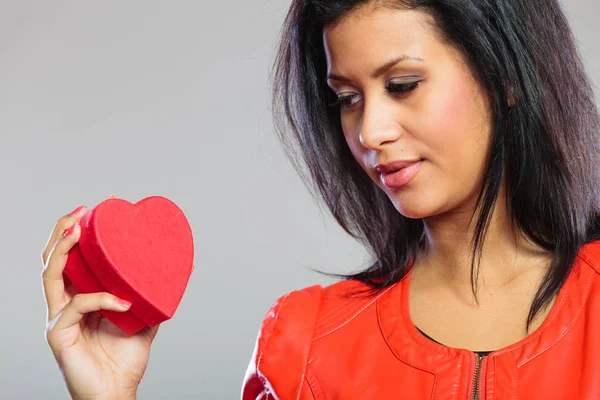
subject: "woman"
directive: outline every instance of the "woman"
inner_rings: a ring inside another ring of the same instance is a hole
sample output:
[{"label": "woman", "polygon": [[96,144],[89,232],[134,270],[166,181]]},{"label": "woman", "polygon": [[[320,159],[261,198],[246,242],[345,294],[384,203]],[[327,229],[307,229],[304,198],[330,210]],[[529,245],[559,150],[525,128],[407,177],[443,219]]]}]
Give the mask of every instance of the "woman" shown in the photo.
[{"label": "woman", "polygon": [[[278,126],[296,167],[300,156],[308,168],[308,177],[343,229],[366,244],[374,259],[367,269],[328,287],[315,286],[287,294],[275,303],[263,322],[242,390],[242,399],[514,399],[588,399],[600,397],[600,267],[598,165],[600,120],[590,85],[576,49],[569,26],[556,0],[409,0],[371,1],[347,0],[294,0],[286,19],[275,69],[275,104],[285,117]],[[78,241],[80,210],[60,218],[42,255],[46,266],[43,278],[48,307],[47,338],[74,399],[134,399],[157,327],[127,339],[97,327],[106,321],[85,314],[102,309],[125,310],[109,293],[70,296],[61,279],[67,252]]]}]

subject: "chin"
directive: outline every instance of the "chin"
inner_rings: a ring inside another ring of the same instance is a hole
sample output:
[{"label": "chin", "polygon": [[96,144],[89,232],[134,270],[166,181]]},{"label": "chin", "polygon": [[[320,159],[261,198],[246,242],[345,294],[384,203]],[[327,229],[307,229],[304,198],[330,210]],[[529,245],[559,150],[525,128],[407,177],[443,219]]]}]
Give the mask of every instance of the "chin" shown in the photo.
[{"label": "chin", "polygon": [[391,195],[390,199],[398,212],[407,218],[414,219],[422,219],[436,215],[444,211],[440,209],[440,204],[433,204],[429,201],[416,198],[412,196],[395,196]]},{"label": "chin", "polygon": [[408,207],[396,206],[396,208],[400,214],[401,214],[405,217],[411,219],[423,219],[433,215],[432,213],[428,212],[425,210],[420,209],[419,207],[413,208]]}]

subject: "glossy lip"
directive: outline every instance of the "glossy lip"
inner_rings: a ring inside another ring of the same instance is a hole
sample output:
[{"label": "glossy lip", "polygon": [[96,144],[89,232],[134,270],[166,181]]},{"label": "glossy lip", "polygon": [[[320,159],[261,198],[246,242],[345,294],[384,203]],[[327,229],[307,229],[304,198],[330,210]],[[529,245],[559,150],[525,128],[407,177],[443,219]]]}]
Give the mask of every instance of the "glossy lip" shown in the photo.
[{"label": "glossy lip", "polygon": [[397,171],[408,166],[415,164],[423,160],[421,159],[414,159],[410,160],[397,160],[389,163],[381,164],[377,164],[374,168],[377,173],[382,174],[386,174]]},{"label": "glossy lip", "polygon": [[398,170],[385,174],[380,174],[380,179],[382,184],[391,189],[398,189],[408,184],[419,171],[422,161],[418,161]]}]

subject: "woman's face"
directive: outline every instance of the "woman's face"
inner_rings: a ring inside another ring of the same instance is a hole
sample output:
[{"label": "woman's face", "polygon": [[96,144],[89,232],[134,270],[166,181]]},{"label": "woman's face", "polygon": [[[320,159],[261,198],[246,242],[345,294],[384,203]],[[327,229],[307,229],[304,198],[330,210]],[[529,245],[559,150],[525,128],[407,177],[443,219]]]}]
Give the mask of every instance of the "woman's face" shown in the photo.
[{"label": "woman's face", "polygon": [[[423,12],[378,8],[374,10],[360,9],[352,12],[336,24],[326,28],[323,33],[328,69],[328,85],[342,100],[340,115],[344,136],[353,155],[365,171],[389,197],[399,212],[410,218],[423,218],[451,211],[472,211],[481,185],[489,147],[491,131],[491,120],[487,97],[457,50],[442,41],[430,24],[432,18]],[[400,161],[408,161],[409,166],[394,174],[382,175],[375,170],[376,165]],[[397,63],[387,64],[401,58]]]}]

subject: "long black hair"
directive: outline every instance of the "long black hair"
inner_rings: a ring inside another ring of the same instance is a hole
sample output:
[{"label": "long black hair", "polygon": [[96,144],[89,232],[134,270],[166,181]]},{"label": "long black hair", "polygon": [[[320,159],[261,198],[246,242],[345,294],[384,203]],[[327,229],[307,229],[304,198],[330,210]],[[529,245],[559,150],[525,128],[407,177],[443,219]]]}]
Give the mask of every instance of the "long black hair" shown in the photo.
[{"label": "long black hair", "polygon": [[[553,253],[552,265],[536,292],[527,320],[527,330],[538,312],[549,304],[568,276],[580,247],[600,237],[599,200],[599,148],[600,118],[592,90],[567,20],[557,0],[293,0],[283,26],[273,73],[273,103],[275,126],[289,158],[313,195],[321,198],[343,229],[366,246],[373,258],[363,271],[341,277],[360,280],[376,290],[389,286],[403,278],[408,271],[411,259],[423,245],[423,220],[406,218],[397,211],[385,194],[361,168],[348,147],[342,131],[339,110],[328,106],[336,98],[326,83],[326,61],[322,36],[323,28],[338,21],[350,12],[366,5],[420,10],[432,16],[436,30],[442,39],[459,49],[469,64],[476,78],[489,95],[494,123],[491,139],[491,150],[476,208],[478,212],[473,243],[471,283],[476,300],[476,284],[483,243],[502,181],[506,179],[506,203],[513,226],[542,248]],[[507,92],[516,100],[512,106],[507,103]]]}]

